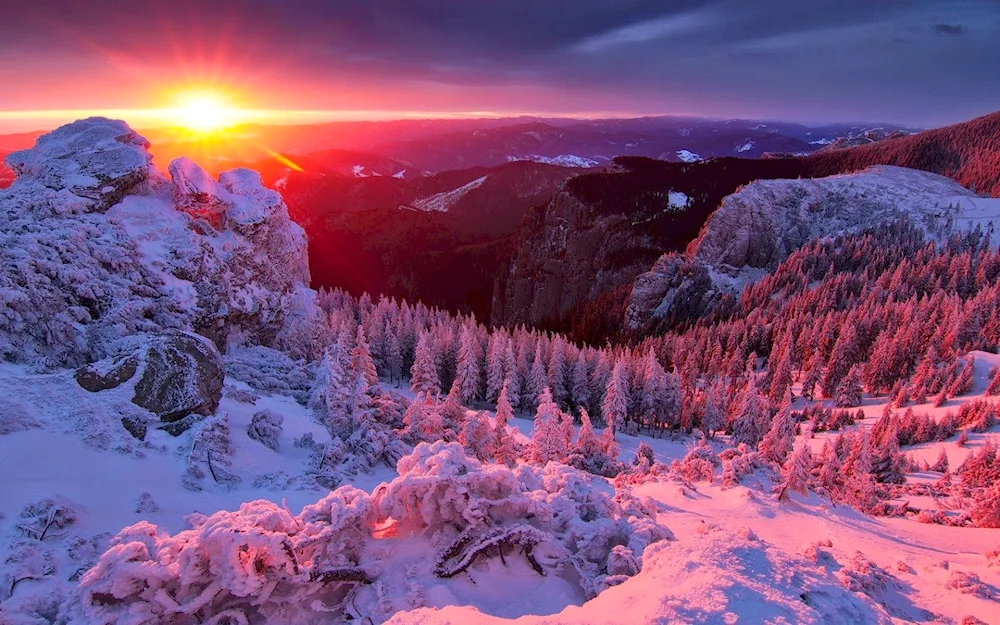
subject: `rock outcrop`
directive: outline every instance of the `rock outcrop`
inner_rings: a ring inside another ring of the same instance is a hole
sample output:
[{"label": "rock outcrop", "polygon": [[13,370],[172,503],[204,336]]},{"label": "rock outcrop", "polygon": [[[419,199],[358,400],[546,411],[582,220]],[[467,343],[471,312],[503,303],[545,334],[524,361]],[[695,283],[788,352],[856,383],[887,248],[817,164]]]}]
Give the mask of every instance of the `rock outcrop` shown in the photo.
[{"label": "rock outcrop", "polygon": [[[192,414],[209,415],[214,413],[221,399],[224,377],[224,366],[220,354],[211,342],[198,335],[176,331],[153,335],[130,336],[116,356],[78,369],[74,377],[84,389],[93,392],[104,392],[127,385],[132,394],[132,403],[154,414],[164,423],[178,422]],[[143,438],[144,428],[134,421],[124,424],[137,438]],[[175,434],[186,428],[181,427],[170,430]]]},{"label": "rock outcrop", "polygon": [[641,327],[652,318],[673,314],[688,315],[679,307],[686,307],[696,315],[706,310],[719,292],[737,291],[771,271],[793,251],[811,240],[857,230],[887,222],[903,214],[911,216],[932,234],[946,230],[959,214],[956,205],[976,196],[952,180],[935,174],[891,166],[877,166],[861,172],[816,179],[755,181],[723,199],[685,255],[667,254],[657,261],[651,270],[637,278],[626,311],[626,325],[632,329]]},{"label": "rock outcrop", "polygon": [[[38,139],[36,147],[9,155],[7,161],[18,177],[8,189],[0,190],[0,358],[44,367],[79,366],[115,354],[119,342],[132,335],[175,329],[200,333],[222,347],[235,340],[282,348],[287,310],[294,303],[296,317],[322,321],[322,314],[308,315],[298,302],[315,303],[301,294],[309,282],[306,238],[302,229],[291,220],[279,194],[263,186],[257,173],[242,168],[222,173],[217,181],[188,159],[178,159],[169,165],[170,179],[153,168],[146,140],[119,121],[93,117],[66,125]],[[314,346],[298,341],[298,352],[307,352]]]},{"label": "rock outcrop", "polygon": [[65,189],[74,195],[90,200],[93,210],[105,210],[145,183],[150,178],[152,157],[148,151],[149,142],[122,122],[95,117],[61,127],[39,138],[33,148],[12,153],[4,159],[19,180],[30,180],[57,191]]}]

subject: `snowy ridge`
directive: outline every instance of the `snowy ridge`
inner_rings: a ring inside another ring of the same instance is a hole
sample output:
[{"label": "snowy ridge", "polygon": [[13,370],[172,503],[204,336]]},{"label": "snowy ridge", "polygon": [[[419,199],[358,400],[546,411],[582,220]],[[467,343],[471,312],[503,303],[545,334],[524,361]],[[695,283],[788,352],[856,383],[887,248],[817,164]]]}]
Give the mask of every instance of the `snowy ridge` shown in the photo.
[{"label": "snowy ridge", "polygon": [[565,167],[584,168],[590,168],[600,165],[598,161],[585,157],[569,154],[560,155],[553,157],[548,157],[535,154],[524,156],[507,156],[508,162],[523,161],[531,161],[546,164]]},{"label": "snowy ridge", "polygon": [[[998,200],[979,198],[950,179],[931,173],[891,166],[876,166],[857,173],[803,180],[758,180],[726,197],[704,225],[687,258],[690,262],[704,267],[716,289],[740,290],[765,275],[793,251],[811,240],[854,231],[889,221],[903,214],[910,216],[933,236],[952,229],[965,230],[980,226],[986,229],[1000,212]],[[638,277],[626,313],[626,323],[633,328],[639,327],[653,316],[661,316],[671,309],[677,264],[660,260],[651,271]]]},{"label": "snowy ridge", "polygon": [[483,176],[453,190],[439,193],[418,199],[411,203],[410,207],[421,211],[430,212],[446,212],[457,202],[468,193],[478,188],[487,180],[488,176]]}]

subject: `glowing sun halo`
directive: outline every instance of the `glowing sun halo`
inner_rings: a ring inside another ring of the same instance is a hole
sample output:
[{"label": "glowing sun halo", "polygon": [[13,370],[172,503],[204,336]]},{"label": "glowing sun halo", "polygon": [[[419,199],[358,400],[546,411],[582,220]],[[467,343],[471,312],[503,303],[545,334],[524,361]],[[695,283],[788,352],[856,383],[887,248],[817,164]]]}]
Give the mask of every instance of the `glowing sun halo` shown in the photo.
[{"label": "glowing sun halo", "polygon": [[169,110],[169,116],[173,124],[190,131],[200,133],[212,133],[236,125],[240,119],[240,111],[231,105],[221,96],[209,93],[199,93],[185,96],[179,99],[178,106]]}]

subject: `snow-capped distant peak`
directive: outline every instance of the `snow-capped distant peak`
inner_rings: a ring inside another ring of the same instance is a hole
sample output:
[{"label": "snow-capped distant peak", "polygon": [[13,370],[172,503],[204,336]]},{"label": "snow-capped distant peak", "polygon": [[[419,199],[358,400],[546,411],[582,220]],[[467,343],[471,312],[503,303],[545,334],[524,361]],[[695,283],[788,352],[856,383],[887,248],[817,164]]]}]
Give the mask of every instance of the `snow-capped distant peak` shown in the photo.
[{"label": "snow-capped distant peak", "polygon": [[393,178],[400,179],[404,179],[406,171],[405,169],[397,172],[392,175]]},{"label": "snow-capped distant peak", "polygon": [[598,161],[588,158],[570,154],[560,155],[553,157],[549,157],[533,154],[521,157],[513,156],[507,156],[508,162],[525,161],[529,161],[552,165],[567,167],[586,168],[594,167],[600,164]]},{"label": "snow-capped distant peak", "polygon": [[754,147],[755,143],[753,140],[748,139],[744,143],[737,145],[734,149],[734,153],[741,153],[746,152],[750,150]]},{"label": "snow-capped distant peak", "polygon": [[410,207],[419,210],[427,212],[446,212],[458,201],[465,195],[483,184],[487,180],[488,176],[483,176],[453,190],[439,193],[419,199],[413,202]]},{"label": "snow-capped distant peak", "polygon": [[369,174],[364,173],[365,167],[357,164],[352,166],[352,175],[356,178],[362,178],[369,177]]},{"label": "snow-capped distant peak", "polygon": [[677,157],[682,161],[687,163],[696,162],[704,160],[701,156],[686,149],[683,149],[676,152]]}]

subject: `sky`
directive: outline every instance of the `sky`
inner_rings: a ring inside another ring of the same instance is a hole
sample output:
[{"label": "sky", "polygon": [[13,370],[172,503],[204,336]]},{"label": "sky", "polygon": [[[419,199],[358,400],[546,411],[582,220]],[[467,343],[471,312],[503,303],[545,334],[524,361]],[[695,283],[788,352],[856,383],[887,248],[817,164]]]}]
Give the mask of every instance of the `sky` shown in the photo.
[{"label": "sky", "polygon": [[41,123],[55,111],[110,111],[164,108],[191,87],[220,89],[237,105],[256,110],[298,111],[280,116],[289,121],[319,117],[366,118],[524,114],[585,116],[692,115],[805,121],[882,121],[929,127],[968,119],[1000,108],[1000,0],[502,0],[349,0],[173,0],[166,2],[67,0],[0,0],[0,125]]}]

